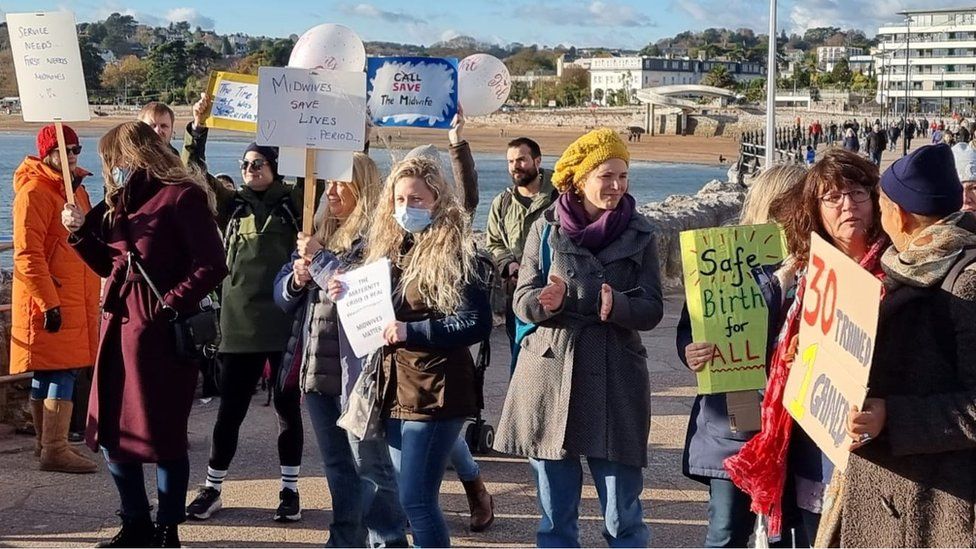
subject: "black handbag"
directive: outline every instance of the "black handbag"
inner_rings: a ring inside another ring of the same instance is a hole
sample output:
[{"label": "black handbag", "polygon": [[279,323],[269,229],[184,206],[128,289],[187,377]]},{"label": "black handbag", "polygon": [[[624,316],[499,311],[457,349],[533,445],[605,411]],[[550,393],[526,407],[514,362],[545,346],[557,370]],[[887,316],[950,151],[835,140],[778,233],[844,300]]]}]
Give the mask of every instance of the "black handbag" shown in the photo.
[{"label": "black handbag", "polygon": [[129,252],[130,269],[134,265],[141,275],[160,304],[162,310],[170,313],[170,323],[174,334],[177,357],[186,360],[210,357],[219,344],[220,339],[219,316],[219,304],[210,296],[205,297],[200,303],[198,309],[192,313],[181,317],[175,310],[164,302],[161,294],[141,263],[132,252]]}]

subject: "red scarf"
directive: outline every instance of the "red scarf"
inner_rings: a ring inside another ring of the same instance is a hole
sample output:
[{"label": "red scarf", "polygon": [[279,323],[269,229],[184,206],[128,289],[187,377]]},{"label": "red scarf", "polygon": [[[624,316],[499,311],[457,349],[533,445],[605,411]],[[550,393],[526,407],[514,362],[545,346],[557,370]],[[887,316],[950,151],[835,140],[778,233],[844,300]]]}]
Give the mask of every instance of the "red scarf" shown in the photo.
[{"label": "red scarf", "polygon": [[[725,468],[735,485],[752,498],[751,511],[769,517],[768,532],[771,539],[779,538],[782,527],[782,501],[787,470],[787,455],[794,421],[783,405],[783,395],[792,363],[785,359],[792,341],[799,331],[799,322],[806,277],[801,275],[797,281],[797,292],[778,337],[770,362],[770,370],[761,410],[761,431],[744,445],[739,452],[723,461]],[[880,260],[890,241],[882,236],[869,250],[860,262],[861,266],[880,279],[884,278]]]}]

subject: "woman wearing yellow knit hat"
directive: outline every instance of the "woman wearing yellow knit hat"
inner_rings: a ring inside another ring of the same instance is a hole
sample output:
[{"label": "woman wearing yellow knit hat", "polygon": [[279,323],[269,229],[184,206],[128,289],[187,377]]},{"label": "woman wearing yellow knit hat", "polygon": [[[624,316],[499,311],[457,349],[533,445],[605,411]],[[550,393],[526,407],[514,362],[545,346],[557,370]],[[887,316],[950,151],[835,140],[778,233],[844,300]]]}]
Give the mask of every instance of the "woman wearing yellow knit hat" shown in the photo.
[{"label": "woman wearing yellow knit hat", "polygon": [[581,457],[585,457],[596,486],[605,522],[604,535],[611,546],[632,547],[647,546],[650,532],[643,521],[639,497],[643,488],[642,469],[647,463],[646,447],[649,433],[649,387],[645,351],[638,332],[653,329],[664,315],[653,226],[636,211],[634,198],[627,193],[629,153],[623,141],[610,129],[598,129],[588,133],[569,146],[557,163],[551,181],[562,192],[555,205],[533,225],[527,241],[514,298],[514,311],[522,321],[536,325],[520,342],[517,361],[497,433],[495,449],[529,457],[536,480],[541,519],[536,542],[541,547],[579,547],[578,511],[582,487]]}]

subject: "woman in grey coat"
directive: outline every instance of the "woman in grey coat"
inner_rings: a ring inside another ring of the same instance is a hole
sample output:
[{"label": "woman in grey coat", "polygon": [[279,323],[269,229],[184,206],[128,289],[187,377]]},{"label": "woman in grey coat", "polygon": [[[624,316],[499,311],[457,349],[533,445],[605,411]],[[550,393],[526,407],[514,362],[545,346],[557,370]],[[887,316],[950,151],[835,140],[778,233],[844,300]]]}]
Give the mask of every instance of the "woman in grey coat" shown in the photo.
[{"label": "woman in grey coat", "polygon": [[639,499],[643,486],[642,469],[647,463],[646,449],[649,431],[650,399],[646,354],[638,332],[655,328],[663,314],[656,247],[651,224],[635,210],[635,200],[628,194],[627,165],[630,156],[623,141],[610,129],[597,129],[572,143],[556,165],[552,181],[562,193],[556,204],[535,223],[528,238],[514,298],[514,310],[520,319],[537,324],[537,329],[520,341],[516,366],[499,425],[495,448],[505,452],[529,457],[536,479],[541,519],[536,542],[541,547],[579,547],[578,511],[582,486],[581,456],[586,458],[597,489],[605,522],[604,535],[613,546],[646,546],[650,538]]}]

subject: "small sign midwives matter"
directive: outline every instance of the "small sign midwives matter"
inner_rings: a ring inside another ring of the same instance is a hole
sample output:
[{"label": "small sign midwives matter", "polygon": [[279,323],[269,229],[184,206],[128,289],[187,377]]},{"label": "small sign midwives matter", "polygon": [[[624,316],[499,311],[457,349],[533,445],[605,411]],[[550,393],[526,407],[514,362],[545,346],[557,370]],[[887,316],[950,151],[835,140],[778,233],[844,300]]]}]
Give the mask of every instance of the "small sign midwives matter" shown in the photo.
[{"label": "small sign midwives matter", "polygon": [[845,470],[849,456],[848,446],[852,442],[846,433],[848,413],[852,405],[861,407],[866,396],[877,328],[882,286],[881,281],[863,269],[855,262],[814,233],[812,237],[810,257],[800,315],[799,345],[784,393],[783,404],[797,422],[840,471]]},{"label": "small sign midwives matter", "polygon": [[367,59],[368,105],[373,123],[378,126],[411,126],[448,129],[458,109],[458,60],[451,58],[379,57]]},{"label": "small sign midwives matter", "polygon": [[337,302],[337,311],[341,322],[353,350],[358,357],[363,357],[385,345],[383,333],[388,324],[396,320],[392,304],[390,265],[388,260],[384,259],[369,264],[352,271],[335,276],[346,285],[344,294]]},{"label": "small sign midwives matter", "polygon": [[759,389],[765,386],[768,330],[768,313],[765,300],[754,277],[753,270],[781,262],[785,251],[782,233],[775,224],[725,227],[685,231],[680,234],[685,291],[694,341],[716,344],[712,359],[698,375],[698,394],[710,394]]},{"label": "small sign midwives matter", "polygon": [[24,122],[65,122],[90,120],[89,106],[74,17],[70,11],[37,13],[7,13],[6,18]]},{"label": "small sign midwives matter", "polygon": [[258,80],[256,76],[217,71],[211,74],[207,92],[213,99],[211,109],[205,123],[207,127],[254,133],[257,128],[258,96]]},{"label": "small sign midwives matter", "polygon": [[260,67],[259,73],[258,124],[256,142],[261,145],[333,150],[362,151],[365,145],[366,90],[364,72],[318,71],[296,68]]}]

